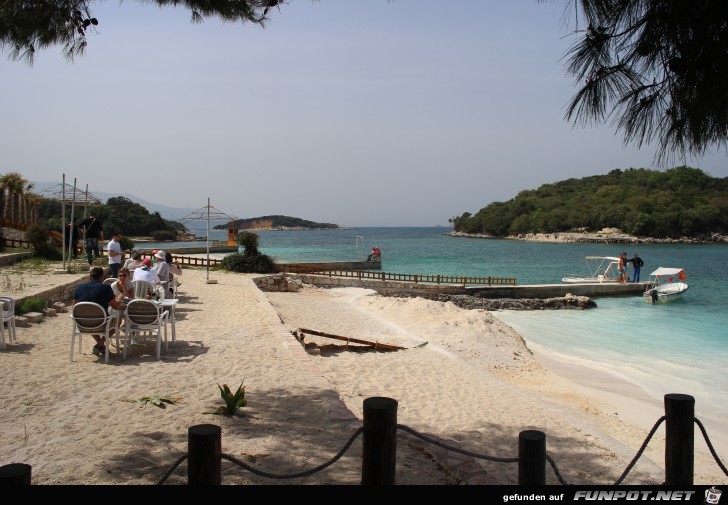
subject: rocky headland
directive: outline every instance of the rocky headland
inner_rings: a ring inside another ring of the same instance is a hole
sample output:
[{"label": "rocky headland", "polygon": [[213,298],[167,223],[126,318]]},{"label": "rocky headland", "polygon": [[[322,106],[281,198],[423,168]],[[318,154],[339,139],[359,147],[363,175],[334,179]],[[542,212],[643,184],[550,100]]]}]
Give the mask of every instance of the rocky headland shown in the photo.
[{"label": "rocky headland", "polygon": [[641,243],[652,244],[696,244],[719,243],[728,243],[728,236],[717,233],[711,233],[695,237],[666,238],[640,237],[626,234],[617,229],[605,229],[596,233],[585,232],[530,233],[513,235],[505,237],[497,237],[487,234],[466,233],[454,231],[444,234],[453,237],[480,238],[493,239],[497,238],[541,242],[568,243],[630,243],[637,244]]}]

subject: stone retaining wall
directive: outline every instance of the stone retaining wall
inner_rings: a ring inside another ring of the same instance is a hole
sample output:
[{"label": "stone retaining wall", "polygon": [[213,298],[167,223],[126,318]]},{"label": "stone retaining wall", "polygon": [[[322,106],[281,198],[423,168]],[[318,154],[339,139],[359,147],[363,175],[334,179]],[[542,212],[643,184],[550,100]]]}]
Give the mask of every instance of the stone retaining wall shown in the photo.
[{"label": "stone retaining wall", "polygon": [[73,294],[77,286],[86,282],[89,280],[87,275],[86,275],[73,282],[63,285],[54,287],[45,291],[26,296],[16,299],[16,305],[26,298],[39,297],[45,300],[47,306],[52,306],[55,302],[70,303],[72,300]]},{"label": "stone retaining wall", "polygon": [[288,274],[284,273],[255,278],[254,281],[261,291],[297,291],[304,283],[327,288],[344,287],[356,287],[372,289],[383,295],[415,295],[430,296],[434,294],[455,295],[469,295],[481,298],[497,298],[520,299],[535,298],[542,299],[569,296],[567,295],[588,297],[599,296],[621,296],[642,294],[651,284],[647,282],[620,284],[616,283],[588,284],[562,284],[507,286],[472,286],[433,284],[365,279],[305,274]]},{"label": "stone retaining wall", "polygon": [[462,286],[448,286],[407,282],[385,281],[370,279],[362,279],[346,277],[332,277],[319,275],[301,274],[276,274],[268,276],[255,278],[254,281],[261,291],[280,291],[285,292],[298,291],[302,285],[306,284],[329,288],[342,287],[356,287],[372,289],[381,294],[406,294],[429,293],[460,294],[466,293],[466,289]]},{"label": "stone retaining wall", "polygon": [[12,265],[24,259],[32,258],[33,254],[32,252],[23,252],[19,253],[6,253],[0,254],[0,267],[3,266]]}]

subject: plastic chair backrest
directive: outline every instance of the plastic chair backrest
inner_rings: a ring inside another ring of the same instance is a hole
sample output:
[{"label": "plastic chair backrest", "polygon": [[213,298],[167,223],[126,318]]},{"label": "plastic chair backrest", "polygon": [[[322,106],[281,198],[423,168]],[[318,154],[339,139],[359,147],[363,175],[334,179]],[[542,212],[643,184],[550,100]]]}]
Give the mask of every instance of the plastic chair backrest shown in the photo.
[{"label": "plastic chair backrest", "polygon": [[73,305],[71,315],[79,331],[83,333],[104,333],[109,316],[102,306],[94,302],[79,302]]},{"label": "plastic chair backrest", "polygon": [[128,303],[126,311],[127,317],[132,324],[147,325],[153,324],[160,318],[160,307],[152,301],[144,299],[134,299]]},{"label": "plastic chair backrest", "polygon": [[3,319],[8,319],[14,316],[15,304],[15,299],[11,297],[5,296],[0,296],[0,315],[2,315]]},{"label": "plastic chair backrest", "polygon": [[136,279],[131,282],[134,287],[134,293],[135,299],[142,299],[146,297],[150,291],[153,295],[155,289],[153,285],[148,281]]}]

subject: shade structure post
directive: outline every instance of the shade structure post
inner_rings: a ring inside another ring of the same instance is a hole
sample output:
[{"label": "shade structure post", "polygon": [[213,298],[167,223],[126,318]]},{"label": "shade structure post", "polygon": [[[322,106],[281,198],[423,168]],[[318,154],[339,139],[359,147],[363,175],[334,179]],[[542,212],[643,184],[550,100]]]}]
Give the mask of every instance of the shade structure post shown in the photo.
[{"label": "shade structure post", "polygon": [[208,196],[207,211],[207,233],[206,237],[207,249],[207,258],[206,275],[207,277],[206,279],[209,283],[209,270],[210,256],[209,258],[210,252],[210,237],[209,239],[210,231],[210,199]]},{"label": "shade structure post", "polygon": [[65,186],[65,173],[62,176],[62,195],[61,199],[62,215],[61,229],[62,235],[62,259],[63,269],[66,270],[66,263],[65,240]]},{"label": "shade structure post", "polygon": [[[74,179],[73,194],[69,227],[68,254],[68,263],[71,268],[71,258],[72,248],[76,248],[73,240],[74,232],[74,220],[76,193],[76,187],[77,181],[75,177]],[[65,242],[65,227],[63,231],[64,240]],[[63,205],[65,206],[65,202]],[[65,262],[64,267],[65,269]]]},{"label": "shade structure post", "polygon": [[210,198],[208,197],[207,205],[201,209],[190,214],[182,218],[179,222],[182,224],[192,221],[206,220],[206,282],[209,284],[216,284],[218,281],[209,279],[210,259],[210,223],[212,219],[226,219],[233,222],[236,218],[230,216],[213,207],[210,202]]}]

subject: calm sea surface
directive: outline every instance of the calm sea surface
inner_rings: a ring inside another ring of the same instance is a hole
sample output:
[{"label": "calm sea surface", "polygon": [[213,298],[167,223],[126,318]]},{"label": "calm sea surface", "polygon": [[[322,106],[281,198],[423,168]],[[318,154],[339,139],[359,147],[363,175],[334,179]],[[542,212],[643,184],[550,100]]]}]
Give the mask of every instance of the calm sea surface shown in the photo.
[{"label": "calm sea surface", "polygon": [[[450,228],[371,228],[345,230],[309,231],[260,231],[260,250],[281,262],[302,261],[348,261],[365,259],[372,247],[377,246],[382,250],[382,272],[515,277],[518,284],[559,283],[566,274],[586,273],[584,259],[588,255],[616,256],[624,249],[630,258],[636,251],[645,262],[641,280],[648,280],[650,272],[660,266],[685,268],[690,288],[681,299],[667,304],[647,304],[638,296],[595,298],[598,308],[582,311],[500,311],[497,315],[522,335],[531,347],[567,360],[608,371],[638,385],[659,401],[668,393],[684,393],[696,397],[696,411],[700,417],[728,423],[728,245],[558,244],[503,240],[445,237]],[[225,231],[210,231],[210,239],[226,239]],[[144,244],[144,247],[175,247],[183,244]],[[196,233],[205,237],[204,223]]]}]

